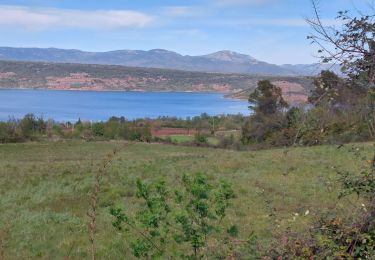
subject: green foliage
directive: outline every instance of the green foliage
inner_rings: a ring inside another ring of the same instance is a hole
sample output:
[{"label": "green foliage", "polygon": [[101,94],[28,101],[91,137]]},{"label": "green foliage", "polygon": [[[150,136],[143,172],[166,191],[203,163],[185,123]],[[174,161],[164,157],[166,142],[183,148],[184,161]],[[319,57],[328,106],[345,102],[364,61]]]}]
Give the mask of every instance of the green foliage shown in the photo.
[{"label": "green foliage", "polygon": [[4,122],[0,122],[0,143],[14,142],[21,141],[24,139],[20,137],[19,138],[20,133],[13,128],[13,124],[11,124],[11,122],[6,123]]},{"label": "green foliage", "polygon": [[[209,182],[208,177],[200,173],[190,177],[186,174],[182,178],[182,187],[172,192],[168,189],[165,182],[161,181],[150,184],[137,180],[137,197],[143,200],[140,210],[136,213],[134,218],[131,218],[122,213],[121,208],[113,208],[109,211],[115,218],[113,225],[118,231],[123,231],[123,225],[127,226],[126,232],[129,234],[126,238],[133,250],[134,257],[156,257],[176,255],[190,259],[200,259],[203,255],[209,239],[216,234],[222,232],[222,222],[226,215],[227,208],[230,206],[230,202],[234,197],[234,192],[232,186],[222,180],[217,186]],[[238,236],[238,230],[236,226],[231,226],[227,231],[233,236]],[[173,242],[177,244],[172,248],[172,246]],[[188,246],[191,250],[186,250]]]},{"label": "green foliage", "polygon": [[192,178],[190,178],[185,174],[182,179],[184,188],[184,192],[176,191],[177,202],[181,208],[176,217],[176,221],[181,227],[183,231],[183,234],[176,237],[178,241],[182,241],[189,242],[192,248],[194,253],[186,256],[195,259],[202,258],[201,251],[207,245],[208,237],[215,232],[220,232],[220,223],[226,215],[226,210],[229,205],[229,201],[234,198],[234,192],[229,184],[221,181],[217,190],[208,182],[207,176],[202,174],[198,174]]},{"label": "green foliage", "polygon": [[194,142],[197,144],[207,144],[208,142],[208,136],[206,134],[198,132],[198,134],[197,132],[194,136]]},{"label": "green foliage", "polygon": [[374,35],[375,37],[374,15],[358,11],[357,15],[353,15],[346,11],[339,11],[336,19],[343,25],[339,27],[325,26],[321,19],[319,14],[317,0],[312,1],[316,13],[316,17],[307,21],[315,32],[307,38],[319,46],[320,59],[324,62],[332,62],[340,64],[344,73],[361,85],[368,85],[374,82],[375,71],[373,58],[375,47]]},{"label": "green foliage", "polygon": [[303,115],[304,117],[304,112],[301,108],[295,107],[291,107],[287,112],[285,116],[286,124],[287,127],[296,129],[300,126],[302,119]]},{"label": "green foliage", "polygon": [[[258,81],[258,86],[255,90],[249,97],[249,108],[253,109],[254,113],[245,123],[242,128],[242,143],[249,144],[266,143],[274,134],[279,132],[283,127],[284,121],[284,110],[289,106],[283,98],[281,89],[275,86],[268,80]],[[277,144],[280,144],[282,141]]]},{"label": "green foliage", "polygon": [[283,127],[284,121],[284,115],[281,113],[277,113],[275,114],[266,115],[262,114],[254,114],[244,125],[242,129],[242,140],[244,144],[266,144],[271,142],[272,136],[276,133],[280,133]]},{"label": "green foliage", "polygon": [[99,140],[106,139],[122,139],[135,141],[148,142],[152,139],[150,124],[139,121],[128,122],[123,118],[112,117],[106,122],[96,122],[92,123],[79,120],[73,124],[69,122],[63,123],[57,123],[52,120],[45,121],[43,118],[37,118],[32,114],[28,114],[21,120],[12,119],[7,122],[0,122],[0,143],[14,142],[18,142],[38,139],[55,137],[59,138],[68,139],[74,138],[87,140],[91,140],[95,139]]},{"label": "green foliage", "polygon": [[103,123],[97,122],[99,123],[94,123],[91,125],[92,133],[95,136],[99,137],[103,137],[104,135],[104,130],[105,128],[104,123]]},{"label": "green foliage", "polygon": [[258,86],[257,87],[251,95],[250,93],[249,100],[250,105],[249,108],[252,109],[257,114],[271,115],[280,112],[284,109],[288,107],[287,102],[283,98],[281,89],[272,84],[269,80],[263,80],[258,82]]},{"label": "green foliage", "polygon": [[[140,178],[149,185],[161,179],[165,180],[170,193],[168,200],[174,212],[175,199],[174,190],[184,191],[181,179],[182,172],[192,172],[203,171],[207,174],[209,183],[216,189],[221,178],[231,183],[236,195],[226,213],[220,233],[215,232],[210,235],[208,246],[201,251],[211,259],[259,259],[269,257],[269,249],[282,244],[277,235],[286,230],[306,236],[314,223],[315,216],[319,217],[323,213],[332,211],[332,206],[338,207],[342,219],[350,218],[352,211],[352,202],[356,202],[355,196],[348,199],[338,200],[336,195],[340,186],[333,166],[354,173],[360,173],[362,162],[373,154],[373,145],[366,143],[345,145],[339,149],[334,145],[289,148],[285,159],[284,149],[274,149],[258,151],[236,151],[157,144],[133,143],[120,151],[103,182],[100,192],[96,239],[98,259],[134,259],[133,251],[128,241],[142,236],[123,223],[121,232],[110,224],[116,219],[108,213],[111,207],[123,209],[122,213],[138,223],[136,213],[146,207],[143,199],[137,197],[136,179]],[[72,259],[87,259],[89,246],[87,236],[87,205],[93,180],[92,176],[102,159],[115,148],[125,146],[123,141],[112,141],[88,142],[81,140],[65,140],[50,142],[37,142],[17,144],[2,144],[0,148],[0,238],[4,255],[3,259],[34,259],[39,252],[46,259],[70,257]],[[167,247],[170,254],[177,252],[168,259],[179,259],[179,252],[193,253],[189,242],[176,243],[172,236]],[[274,214],[279,222],[275,223],[272,218],[268,217],[269,211],[265,206],[265,199],[273,200]],[[238,225],[239,237],[231,237],[226,231],[233,225]],[[248,236],[253,231],[257,239],[249,245]],[[291,220],[293,212],[301,213],[295,222]],[[357,151],[359,158],[353,161],[351,150]],[[310,210],[309,216],[302,216],[306,209]],[[251,255],[255,250],[259,256]],[[182,230],[178,225],[178,235]],[[175,224],[173,215],[169,216]],[[9,228],[9,235],[4,235]]]},{"label": "green foliage", "polygon": [[[314,81],[315,87],[311,93],[309,100],[312,106],[300,107],[302,108],[293,107],[286,111],[279,107],[279,111],[272,109],[269,111],[255,107],[255,113],[245,123],[242,128],[242,140],[244,144],[248,144],[259,145],[267,147],[272,146],[289,146],[294,144],[309,145],[313,145],[331,143],[346,143],[350,142],[371,140],[374,135],[373,120],[374,115],[372,111],[372,105],[367,102],[366,95],[362,88],[358,88],[346,80],[340,78],[332,72],[327,71],[323,71]],[[267,89],[271,88],[269,84],[266,84]],[[265,113],[271,111],[275,113]],[[269,107],[275,107],[274,104]]]},{"label": "green foliage", "polygon": [[369,171],[365,171],[361,172],[360,176],[353,175],[352,173],[348,172],[340,172],[341,176],[341,181],[343,185],[343,190],[340,195],[340,197],[343,197],[354,193],[358,196],[361,196],[367,198],[370,202],[374,197],[375,199],[375,175],[374,170],[367,170]]},{"label": "green foliage", "polygon": [[137,197],[143,199],[145,208],[137,212],[134,220],[132,220],[124,214],[120,208],[111,208],[110,213],[115,217],[115,221],[112,223],[114,227],[120,231],[123,231],[122,224],[126,224],[126,231],[132,229],[140,236],[130,241],[134,256],[139,257],[158,257],[164,254],[169,230],[168,216],[171,210],[167,202],[168,194],[166,187],[165,182],[161,181],[151,185],[144,183],[138,179],[137,182]]},{"label": "green foliage", "polygon": [[26,138],[30,138],[35,137],[36,134],[45,134],[46,130],[46,125],[45,121],[41,118],[37,118],[32,114],[28,114],[24,116],[24,117],[20,122],[19,124],[22,135]]},{"label": "green foliage", "polygon": [[239,233],[239,230],[237,225],[233,225],[227,229],[227,233],[232,237],[238,237]]},{"label": "green foliage", "polygon": [[315,105],[319,105],[323,103],[335,103],[335,101],[338,95],[338,89],[343,82],[341,80],[334,72],[328,71],[322,71],[319,77],[314,80],[314,87],[315,87],[312,91],[309,97],[309,102]]},{"label": "green foliage", "polygon": [[373,13],[368,14],[358,11],[356,15],[351,14],[347,11],[339,11],[336,19],[343,25],[339,27],[325,26],[320,17],[318,9],[318,4],[317,0],[312,0],[315,13],[315,18],[308,21],[315,33],[307,37],[314,43],[318,45],[320,49],[321,60],[324,62],[332,62],[341,65],[342,70],[347,77],[350,87],[361,92],[362,96],[367,94],[366,107],[367,112],[362,115],[370,130],[370,134],[375,137],[375,108],[373,99],[371,95],[375,88],[375,61],[374,57],[375,49],[375,32],[374,17]]},{"label": "green foliage", "polygon": [[27,114],[20,120],[13,119],[9,119],[8,122],[0,122],[0,143],[15,142],[21,142],[27,140],[35,140],[44,135],[46,135],[47,131],[47,122],[42,119],[44,118],[37,118],[32,114]]},{"label": "green foliage", "polygon": [[[354,221],[347,217],[340,217],[337,211],[330,212],[335,217],[327,216],[320,216],[315,226],[310,232],[308,240],[300,234],[295,238],[287,242],[282,251],[277,253],[278,256],[282,255],[287,258],[303,257],[308,258],[314,257],[320,259],[372,259],[375,254],[375,171],[375,155],[372,160],[368,160],[359,174],[347,171],[338,171],[340,177],[339,180],[342,186],[339,194],[339,198],[355,195],[357,196],[358,212],[354,212],[352,217]],[[361,159],[355,148],[353,155],[356,159]]]}]

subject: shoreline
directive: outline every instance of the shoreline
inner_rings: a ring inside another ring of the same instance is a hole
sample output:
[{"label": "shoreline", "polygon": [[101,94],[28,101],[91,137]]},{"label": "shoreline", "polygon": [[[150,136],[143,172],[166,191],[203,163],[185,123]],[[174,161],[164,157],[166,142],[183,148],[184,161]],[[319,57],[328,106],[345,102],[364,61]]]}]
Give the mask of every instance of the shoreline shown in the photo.
[{"label": "shoreline", "polygon": [[159,91],[135,90],[128,90],[122,89],[124,90],[102,89],[76,89],[72,88],[68,89],[62,89],[40,88],[18,88],[0,87],[0,91],[3,90],[32,90],[39,91],[37,90],[46,91],[61,91],[82,92],[113,92],[134,93],[181,93],[202,94],[221,94],[226,99],[240,100],[242,101],[247,99],[243,98],[238,98],[232,97],[230,96],[236,94],[237,93],[227,92],[205,91],[169,91],[165,90]]}]

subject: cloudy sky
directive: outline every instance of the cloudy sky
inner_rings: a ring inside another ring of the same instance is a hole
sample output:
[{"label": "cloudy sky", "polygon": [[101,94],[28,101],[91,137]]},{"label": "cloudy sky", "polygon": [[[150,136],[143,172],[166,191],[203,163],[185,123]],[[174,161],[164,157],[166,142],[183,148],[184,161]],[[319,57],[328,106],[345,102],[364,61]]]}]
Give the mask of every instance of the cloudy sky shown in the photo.
[{"label": "cloudy sky", "polygon": [[[0,46],[23,47],[51,47],[77,49],[92,51],[103,51],[123,49],[133,49],[146,50],[160,48],[178,52],[185,55],[200,55],[222,50],[231,50],[251,55],[257,59],[277,64],[292,63],[309,63],[318,61],[314,58],[314,49],[305,38],[311,31],[304,19],[313,15],[310,0],[161,0],[0,0]],[[336,24],[333,19],[339,10],[349,10],[354,13],[359,10],[369,12],[369,6],[374,0],[320,0],[319,9],[327,24]]]}]

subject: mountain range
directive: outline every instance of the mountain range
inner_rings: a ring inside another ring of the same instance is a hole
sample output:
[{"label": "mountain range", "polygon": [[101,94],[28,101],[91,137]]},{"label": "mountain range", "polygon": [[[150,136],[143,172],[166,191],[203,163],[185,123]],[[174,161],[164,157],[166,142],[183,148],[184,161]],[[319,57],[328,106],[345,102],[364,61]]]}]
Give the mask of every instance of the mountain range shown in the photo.
[{"label": "mountain range", "polygon": [[89,52],[77,50],[50,48],[22,48],[0,47],[0,60],[17,61],[34,61],[62,63],[98,64],[107,65],[119,65],[135,67],[158,68],[191,71],[206,72],[235,73],[259,75],[290,76],[310,76],[318,74],[323,69],[331,69],[337,72],[339,69],[337,66],[333,67],[328,64],[308,64],[286,65],[277,65],[257,60],[251,56],[226,50],[206,55],[196,56],[182,55],[178,53],[161,49],[155,49],[147,51],[137,50],[122,50],[103,52]]}]

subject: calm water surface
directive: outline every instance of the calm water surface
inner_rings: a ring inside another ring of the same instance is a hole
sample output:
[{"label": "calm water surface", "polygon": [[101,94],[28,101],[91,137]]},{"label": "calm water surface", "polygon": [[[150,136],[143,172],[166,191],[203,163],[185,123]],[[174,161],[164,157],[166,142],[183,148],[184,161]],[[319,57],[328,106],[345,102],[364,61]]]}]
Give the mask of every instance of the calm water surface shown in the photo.
[{"label": "calm water surface", "polygon": [[233,114],[241,113],[246,115],[249,114],[247,102],[239,100],[225,99],[222,93],[162,93],[148,92],[144,93],[140,92],[100,92],[78,91],[60,91],[38,90],[14,90],[2,89],[0,92],[0,120],[3,121],[7,120],[11,117],[20,118],[28,113],[32,113],[38,116],[42,116],[46,119],[51,118],[58,121],[74,121],[78,119],[95,121],[106,120],[112,116],[123,116],[128,119],[145,118],[156,118],[160,116],[172,116],[183,118],[195,116],[205,113],[210,115]]}]

